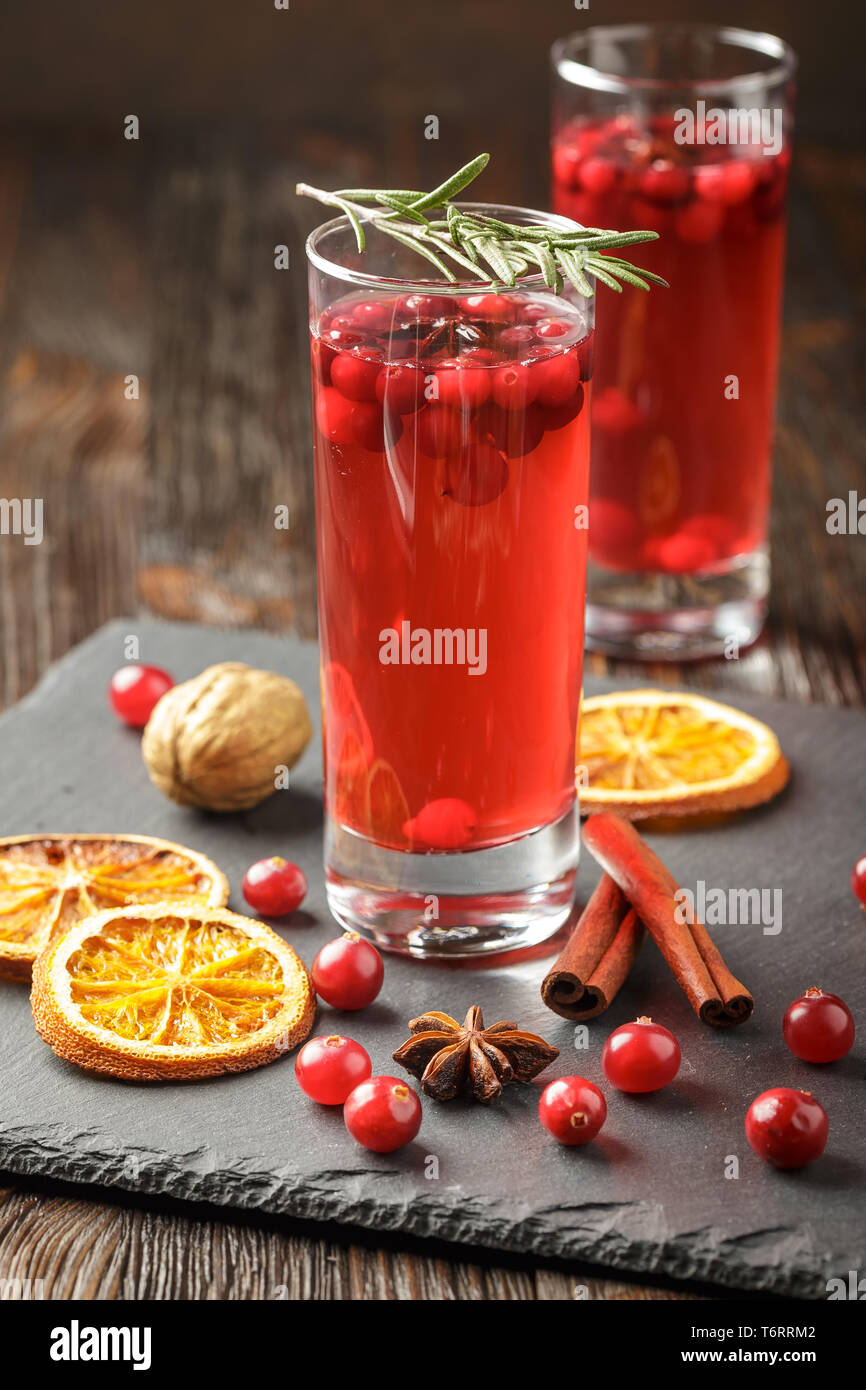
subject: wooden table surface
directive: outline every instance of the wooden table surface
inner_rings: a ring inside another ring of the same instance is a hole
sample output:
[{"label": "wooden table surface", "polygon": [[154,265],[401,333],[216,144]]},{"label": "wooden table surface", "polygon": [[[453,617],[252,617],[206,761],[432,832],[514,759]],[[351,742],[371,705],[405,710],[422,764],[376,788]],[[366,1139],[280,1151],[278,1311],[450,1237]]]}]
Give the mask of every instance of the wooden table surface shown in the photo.
[{"label": "wooden table surface", "polygon": [[[315,635],[314,566],[303,237],[319,213],[292,196],[298,176],[333,186],[375,177],[368,156],[318,137],[285,158],[226,148],[148,151],[116,141],[102,147],[35,138],[0,153],[0,497],[43,497],[46,540],[29,548],[17,537],[0,537],[0,707],[24,696],[55,658],[111,617],[138,613]],[[776,469],[771,615],[763,640],[738,660],[637,668],[588,657],[589,668],[738,694],[747,691],[833,704],[862,705],[866,694],[866,537],[826,532],[827,500],[866,490],[863,438],[864,158],[806,144],[795,158]],[[697,1295],[590,1277],[586,1270],[321,1227],[189,1208],[8,1178],[0,1191],[0,1278],[41,1279],[44,1297],[193,1298],[566,1299],[583,1285],[592,1299],[665,1298]],[[521,187],[521,201],[544,200],[542,160],[521,168],[515,163],[484,189],[492,199]],[[404,183],[430,187],[409,146],[398,152]],[[273,506],[290,506],[291,530],[274,531]],[[274,246],[290,246],[290,270],[274,270]]]}]

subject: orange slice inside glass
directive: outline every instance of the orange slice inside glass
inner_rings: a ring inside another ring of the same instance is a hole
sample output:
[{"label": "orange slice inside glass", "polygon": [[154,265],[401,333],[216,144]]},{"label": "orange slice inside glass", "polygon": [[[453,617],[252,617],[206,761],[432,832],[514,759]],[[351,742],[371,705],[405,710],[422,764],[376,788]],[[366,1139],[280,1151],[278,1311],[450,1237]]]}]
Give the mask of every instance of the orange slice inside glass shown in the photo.
[{"label": "orange slice inside glass", "polygon": [[33,962],[40,951],[82,918],[112,907],[182,898],[207,906],[222,906],[228,901],[228,884],[222,872],[206,856],[169,841],[143,836],[73,835],[51,834],[0,838],[0,975],[29,979]]},{"label": "orange slice inside glass", "polygon": [[367,821],[371,837],[382,846],[404,850],[410,848],[410,841],[403,828],[410,817],[410,810],[399,779],[392,766],[386,760],[378,759],[370,770],[367,781]]},{"label": "orange slice inside glass", "polygon": [[315,997],[304,963],[277,934],[265,925],[223,909],[194,908],[188,901],[110,910],[79,922],[37,958],[33,973],[32,1008],[37,1031],[58,1055],[83,1068],[131,1080],[186,1079],[251,1069],[273,1060],[307,1037],[315,1017]]},{"label": "orange slice inside glass", "polygon": [[607,808],[632,819],[654,816],[678,816],[738,810],[761,804],[776,795],[787,782],[790,770],[774,732],[765,724],[732,707],[698,695],[657,690],[615,692],[583,699],[577,756],[582,814]]}]

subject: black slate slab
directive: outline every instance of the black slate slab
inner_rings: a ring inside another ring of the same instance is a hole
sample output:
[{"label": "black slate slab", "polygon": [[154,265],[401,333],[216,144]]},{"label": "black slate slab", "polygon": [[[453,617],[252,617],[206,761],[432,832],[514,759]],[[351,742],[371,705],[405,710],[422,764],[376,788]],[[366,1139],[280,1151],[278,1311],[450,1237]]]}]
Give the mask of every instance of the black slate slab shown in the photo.
[{"label": "black slate slab", "polygon": [[[714,829],[654,836],[655,845],[684,885],[782,890],[782,931],[766,932],[761,925],[718,925],[713,932],[732,966],[756,994],[755,1018],[743,1028],[717,1035],[697,1022],[651,941],[609,1013],[590,1026],[587,1049],[576,1048],[574,1028],[544,1008],[537,989],[559,943],[532,958],[440,967],[388,957],[384,992],[364,1014],[346,1016],[322,1007],[316,1031],[346,1030],[367,1046],[377,1072],[394,1073],[389,1053],[406,1036],[405,1020],[433,1006],[459,1016],[479,1001],[489,1022],[510,1017],[559,1045],[562,1054],[544,1079],[576,1072],[601,1082],[600,1050],[609,1030],[641,1012],[665,1022],[680,1038],[685,1062],[673,1086],[653,1097],[628,1097],[608,1089],[609,1117],[601,1137],[583,1150],[563,1150],[535,1120],[540,1085],[512,1086],[494,1108],[426,1102],[418,1141],[395,1155],[377,1157],[357,1147],[344,1129],[340,1112],[314,1107],[296,1087],[291,1058],[245,1075],[185,1085],[127,1085],[88,1075],[55,1057],[33,1030],[26,987],[0,981],[0,1168],[488,1246],[586,1260],[614,1268],[811,1298],[825,1297],[827,1278],[866,1268],[863,1138],[864,1044],[832,1068],[810,1067],[789,1055],[779,1033],[784,1007],[810,983],[842,993],[860,1020],[866,1020],[863,959],[866,924],[847,885],[851,865],[864,849],[866,715],[746,699],[740,704],[773,724],[796,771],[791,788],[775,804]],[[318,721],[316,646],[265,635],[130,620],[111,623],[58,664],[30,697],[0,720],[0,833],[115,830],[165,835],[210,853],[230,876],[233,906],[243,911],[239,882],[250,861],[279,851],[302,865],[312,886],[304,911],[283,932],[307,962],[336,931],[325,906],[321,866],[320,754],[315,741],[296,770],[293,788],[243,817],[190,813],[164,800],[145,777],[136,734],[118,725],[105,704],[107,679],[124,658],[123,636],[137,634],[143,660],[167,666],[179,680],[220,659],[238,659],[293,675],[305,689],[314,721]],[[777,1173],[752,1156],[743,1136],[743,1115],[753,1096],[778,1083],[811,1089],[831,1115],[828,1150],[820,1162],[798,1173]],[[586,898],[598,876],[587,856],[580,869],[580,897]],[[587,680],[588,693],[612,685]]]}]

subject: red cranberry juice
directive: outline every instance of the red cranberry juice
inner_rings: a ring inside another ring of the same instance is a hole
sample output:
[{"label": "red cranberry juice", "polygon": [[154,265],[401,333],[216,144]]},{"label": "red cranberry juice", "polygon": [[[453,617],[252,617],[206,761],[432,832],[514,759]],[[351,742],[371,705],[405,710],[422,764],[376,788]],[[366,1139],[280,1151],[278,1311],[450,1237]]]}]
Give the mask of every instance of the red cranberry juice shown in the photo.
[{"label": "red cranberry juice", "polygon": [[660,240],[637,248],[636,262],[668,279],[671,289],[605,294],[597,328],[592,447],[590,560],[612,569],[686,573],[719,567],[762,544],[767,530],[784,248],[784,213],[788,160],[786,147],[776,157],[738,147],[735,158],[725,146],[680,146],[673,140],[673,119],[655,119],[648,134],[626,114],[609,121],[576,122],[559,133],[553,148],[554,209],[588,226],[657,230]]},{"label": "red cranberry juice", "polygon": [[388,847],[418,853],[476,849],[513,839],[566,814],[574,800],[574,748],[582,662],[589,448],[589,403],[592,342],[582,313],[558,297],[525,293],[469,295],[459,299],[440,295],[342,300],[312,327],[317,521],[326,803],[336,822]]}]

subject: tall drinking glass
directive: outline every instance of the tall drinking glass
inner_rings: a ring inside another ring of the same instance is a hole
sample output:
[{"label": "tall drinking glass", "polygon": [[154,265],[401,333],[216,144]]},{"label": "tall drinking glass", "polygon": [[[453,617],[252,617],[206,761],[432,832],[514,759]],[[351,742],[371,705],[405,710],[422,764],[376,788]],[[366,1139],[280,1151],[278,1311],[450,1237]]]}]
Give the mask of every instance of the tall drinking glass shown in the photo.
[{"label": "tall drinking glass", "polygon": [[587,628],[587,646],[618,655],[684,657],[734,653],[758,635],[765,617],[768,589],[768,523],[795,57],[784,42],[768,35],[702,24],[592,27],[554,45],[553,177],[555,210],[588,226],[655,229],[661,239],[642,249],[642,263],[667,279],[672,287],[652,294],[605,295],[597,331],[593,425]]},{"label": "tall drinking glass", "polygon": [[[585,599],[592,307],[575,294],[552,295],[535,275],[500,293],[421,277],[418,255],[373,230],[363,257],[344,218],[318,228],[308,240],[315,451],[318,587],[324,734],[327,892],[334,917],[388,948],[418,954],[460,955],[529,944],[551,935],[568,916],[579,851],[574,771]],[[564,223],[548,214],[467,203],[466,208],[518,222]]]}]

